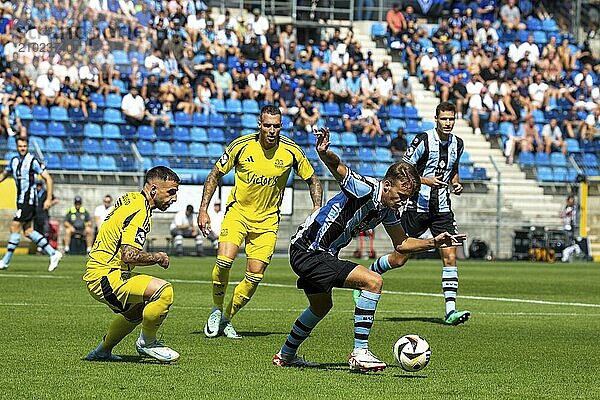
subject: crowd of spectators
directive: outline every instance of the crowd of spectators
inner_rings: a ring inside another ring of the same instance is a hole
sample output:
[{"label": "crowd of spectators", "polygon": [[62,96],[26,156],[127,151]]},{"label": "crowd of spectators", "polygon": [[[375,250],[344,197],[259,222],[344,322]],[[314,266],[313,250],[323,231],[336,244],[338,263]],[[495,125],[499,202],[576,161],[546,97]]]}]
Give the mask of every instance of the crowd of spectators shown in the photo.
[{"label": "crowd of spectators", "polygon": [[381,68],[374,68],[371,52],[365,53],[351,31],[336,29],[324,40],[299,43],[293,25],[276,26],[257,9],[247,10],[235,17],[228,11],[215,16],[202,0],[93,0],[82,4],[72,0],[48,2],[27,0],[19,3],[1,3],[0,58],[2,96],[1,133],[27,135],[27,129],[16,110],[17,105],[56,107],[81,110],[85,118],[98,116],[98,105],[93,100],[94,94],[122,96],[121,112],[126,123],[136,126],[143,124],[170,126],[175,112],[211,114],[215,112],[210,99],[250,99],[275,104],[299,126],[310,132],[321,116],[327,103],[336,103],[344,108],[343,128],[376,135],[385,133],[376,115],[380,107],[393,103],[404,105],[413,102],[412,89],[408,80],[393,76],[386,60]]},{"label": "crowd of spectators", "polygon": [[389,47],[400,54],[410,73],[419,77],[425,87],[437,93],[442,101],[451,100],[457,103],[459,111],[458,116],[468,120],[475,134],[498,133],[501,124],[510,128],[506,148],[507,162],[512,162],[516,151],[546,152],[559,151],[566,153],[565,138],[573,138],[586,142],[600,137],[598,110],[600,106],[600,67],[598,58],[592,54],[588,40],[579,46],[567,32],[561,32],[557,25],[546,31],[542,31],[542,22],[529,0],[507,0],[501,3],[493,0],[454,1],[449,18],[443,20],[431,31],[419,26],[411,6],[404,9],[397,3],[386,14]]}]

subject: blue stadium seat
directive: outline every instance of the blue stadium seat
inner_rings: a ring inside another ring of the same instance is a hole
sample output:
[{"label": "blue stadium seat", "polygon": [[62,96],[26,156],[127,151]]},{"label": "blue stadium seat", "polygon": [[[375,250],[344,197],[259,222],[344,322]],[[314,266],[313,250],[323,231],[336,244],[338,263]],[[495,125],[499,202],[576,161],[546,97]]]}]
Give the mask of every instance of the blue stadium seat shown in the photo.
[{"label": "blue stadium seat", "polygon": [[568,138],[565,141],[567,145],[567,149],[568,153],[580,153],[581,151],[578,139]]},{"label": "blue stadium seat", "polygon": [[10,151],[5,154],[3,159],[6,161],[10,161],[11,159],[15,157],[19,157],[19,154],[15,151]]},{"label": "blue stadium seat", "polygon": [[33,119],[37,121],[45,121],[49,120],[50,117],[48,108],[47,108],[43,106],[34,106],[32,110]]},{"label": "blue stadium seat", "polygon": [[45,142],[45,150],[49,152],[56,153],[63,153],[66,151],[64,147],[63,142],[62,140],[56,137],[48,137]]},{"label": "blue stadium seat", "polygon": [[549,182],[554,180],[552,169],[548,167],[543,167],[541,166],[537,168],[537,179],[540,181]]},{"label": "blue stadium seat", "polygon": [[155,157],[153,158],[152,159],[152,166],[160,166],[171,167],[170,162],[166,157]]},{"label": "blue stadium seat", "polygon": [[367,146],[371,147],[375,144],[374,143],[369,134],[363,133],[361,133],[357,135],[357,139],[359,143],[360,146]]},{"label": "blue stadium seat", "polygon": [[114,50],[113,49],[112,54],[114,58],[114,62],[115,64],[125,66],[129,64],[129,60],[128,56],[126,52],[122,50]]},{"label": "blue stadium seat", "polygon": [[163,141],[156,141],[154,144],[154,153],[159,156],[170,156],[172,155],[172,151],[171,144],[167,142]]},{"label": "blue stadium seat", "polygon": [[45,123],[40,121],[31,121],[28,128],[28,133],[29,135],[42,136],[46,136],[48,135],[47,128]]},{"label": "blue stadium seat", "polygon": [[46,150],[45,140],[42,138],[33,136],[29,138],[29,144],[31,148],[31,150],[35,150],[37,145],[42,152]]},{"label": "blue stadium seat", "polygon": [[118,126],[114,124],[104,124],[102,128],[102,133],[104,138],[113,139],[121,139],[121,134],[120,130]]},{"label": "blue stadium seat", "polygon": [[244,113],[256,114],[260,114],[260,109],[257,102],[254,100],[250,99],[246,99],[242,101],[242,105]]},{"label": "blue stadium seat", "polygon": [[50,120],[64,122],[68,122],[69,120],[69,116],[66,108],[61,107],[57,106],[53,106],[50,110]]},{"label": "blue stadium seat", "polygon": [[137,148],[139,152],[142,156],[150,156],[154,155],[154,149],[152,143],[152,142],[145,140],[138,140],[137,144]]},{"label": "blue stadium seat", "polygon": [[[141,169],[145,171],[146,171],[150,169],[154,166],[153,163],[152,159],[149,157],[144,157],[142,158]],[[136,168],[139,168],[140,166],[138,161],[136,159]]]},{"label": "blue stadium seat", "polygon": [[538,166],[550,166],[550,156],[547,154],[543,152],[539,152],[535,154],[535,161]]},{"label": "blue stadium seat", "polygon": [[197,112],[193,114],[193,116],[192,120],[193,126],[205,127],[209,126],[209,116],[210,115]]},{"label": "blue stadium seat", "polygon": [[82,148],[81,141],[77,139],[71,138],[69,138],[65,140],[64,145],[67,152],[72,153],[80,153],[82,152]]},{"label": "blue stadium seat", "polygon": [[227,112],[226,111],[225,102],[221,99],[215,98],[211,98],[210,101],[216,112],[221,113]]},{"label": "blue stadium seat", "polygon": [[89,171],[94,171],[99,169],[98,161],[96,157],[97,156],[85,154],[81,156],[80,161],[80,167],[82,170]]},{"label": "blue stadium seat", "polygon": [[207,147],[208,156],[211,158],[215,159],[220,158],[223,153],[223,147],[221,144],[215,143],[209,143]]},{"label": "blue stadium seat", "polygon": [[342,158],[345,160],[349,160],[349,161],[357,159],[357,149],[350,147],[343,147],[343,149]]},{"label": "blue stadium seat", "polygon": [[114,155],[121,154],[122,152],[118,144],[115,140],[111,139],[103,139],[101,142],[101,150],[103,154]]},{"label": "blue stadium seat", "polygon": [[92,108],[88,109],[88,116],[87,121],[97,123],[102,123],[104,120],[104,114],[102,110],[103,109],[97,108],[93,109]]},{"label": "blue stadium seat", "polygon": [[[542,20],[542,28],[544,31],[549,33],[554,32],[559,32],[559,28],[555,20],[551,19],[544,19],[546,20]],[[559,44],[561,41],[556,40]]]},{"label": "blue stadium seat", "polygon": [[394,118],[401,119],[405,118],[404,108],[400,105],[396,104],[391,104],[388,108],[388,115],[390,118]]},{"label": "blue stadium seat", "polygon": [[190,130],[190,137],[191,141],[200,142],[207,142],[208,140],[208,136],[205,128],[199,127],[192,127]]},{"label": "blue stadium seat", "polygon": [[189,144],[189,152],[191,156],[196,157],[208,157],[208,154],[207,149],[205,144],[196,142],[194,142]]},{"label": "blue stadium seat", "polygon": [[226,186],[233,186],[235,182],[235,176],[232,170],[229,173],[222,177],[222,184]]},{"label": "blue stadium seat", "polygon": [[19,104],[15,106],[15,115],[19,117],[22,121],[32,120],[33,118],[32,110],[26,105],[24,104]]},{"label": "blue stadium seat", "polygon": [[229,113],[242,113],[243,111],[242,107],[242,103],[240,100],[236,99],[227,99],[225,103],[226,112]]},{"label": "blue stadium seat", "polygon": [[418,111],[416,107],[412,106],[406,106],[404,109],[406,119],[420,119]]},{"label": "blue stadium seat", "polygon": [[162,126],[157,126],[155,129],[157,137],[157,139],[162,140],[166,140],[168,141],[173,140],[173,133],[171,129],[161,125]]},{"label": "blue stadium seat", "polygon": [[296,131],[292,131],[291,139],[297,144],[301,146],[305,146],[309,144],[309,141],[307,132],[303,130],[294,130]]},{"label": "blue stadium seat", "polygon": [[179,126],[173,129],[173,140],[178,141],[187,142],[191,140],[190,134],[190,130],[188,128]]},{"label": "blue stadium seat", "polygon": [[119,171],[123,171],[127,172],[136,170],[136,166],[134,161],[132,157],[122,155],[122,156],[117,158],[117,166]]},{"label": "blue stadium seat", "polygon": [[541,30],[543,26],[541,20],[530,15],[526,20],[527,28],[530,32],[531,31]]},{"label": "blue stadium seat", "polygon": [[375,176],[375,171],[371,163],[361,163],[358,168],[358,173],[364,176],[369,176],[371,177]]},{"label": "blue stadium seat", "polygon": [[389,165],[382,163],[376,163],[374,168],[375,174],[376,177],[383,178],[385,175],[389,167]]},{"label": "blue stadium seat", "polygon": [[326,127],[333,131],[340,131],[344,130],[344,127],[342,123],[338,117],[336,117],[330,116],[326,118],[325,123]]},{"label": "blue stadium seat", "polygon": [[118,171],[117,165],[115,160],[113,156],[107,155],[103,155],[99,157],[98,162],[99,169],[103,171]]},{"label": "blue stadium seat", "polygon": [[137,58],[140,64],[143,64],[145,57],[146,56],[142,53],[138,51],[130,51],[128,55],[130,61],[131,61],[135,58]]},{"label": "blue stadium seat", "polygon": [[120,79],[113,79],[112,81],[112,85],[119,89],[120,93],[127,93],[127,88],[125,82]]},{"label": "blue stadium seat", "polygon": [[374,139],[374,142],[377,147],[384,147],[385,149],[389,149],[391,141],[391,139],[390,135],[385,134],[387,135],[376,135]]},{"label": "blue stadium seat", "polygon": [[222,128],[226,127],[225,119],[224,118],[223,114],[211,114],[209,117],[209,126],[213,127]]},{"label": "blue stadium seat", "polygon": [[211,142],[223,143],[226,142],[225,137],[225,135],[223,129],[219,128],[210,128],[207,133],[210,141]]},{"label": "blue stadium seat", "polygon": [[71,170],[80,170],[79,159],[80,161],[79,156],[67,154],[68,155],[63,155],[61,158],[61,167],[62,169]]},{"label": "blue stadium seat", "polygon": [[576,170],[574,169],[568,169],[567,172],[567,182],[576,182],[578,177],[578,174]]},{"label": "blue stadium seat", "polygon": [[60,169],[61,169],[61,165],[59,155],[49,153],[45,155],[44,163],[46,167],[47,168],[51,170]]},{"label": "blue stadium seat", "polygon": [[136,127],[132,125],[127,124],[125,125],[120,126],[121,136],[125,139],[133,139],[137,137],[137,131]]},{"label": "blue stadium seat", "polygon": [[104,114],[103,118],[104,122],[108,123],[119,124],[125,123],[125,121],[122,115],[120,110],[116,109],[108,108],[104,110]]},{"label": "blue stadium seat", "polygon": [[460,161],[460,164],[471,165],[474,163],[471,160],[470,155],[467,151],[463,151]]},{"label": "blue stadium seat", "polygon": [[105,97],[101,94],[93,92],[91,93],[90,94],[90,101],[94,103],[95,103],[98,108],[104,108],[106,105]]},{"label": "blue stadium seat", "polygon": [[545,117],[543,111],[536,109],[531,114],[533,117],[536,123],[537,124],[541,123],[545,123]]},{"label": "blue stadium seat", "polygon": [[476,179],[485,180],[489,179],[487,175],[486,169],[481,167],[474,167],[473,170],[473,178]]},{"label": "blue stadium seat", "polygon": [[372,160],[374,156],[373,151],[373,150],[367,147],[360,147],[359,150],[358,154],[358,158],[363,161],[365,161]]},{"label": "blue stadium seat", "polygon": [[176,156],[182,157],[186,157],[190,156],[190,155],[187,143],[178,141],[173,143],[172,148],[172,154]]},{"label": "blue stadium seat", "polygon": [[422,132],[422,129],[420,123],[416,120],[411,119],[406,121],[406,123],[405,132],[410,133],[417,133]]},{"label": "blue stadium seat", "polygon": [[256,128],[257,124],[257,119],[256,115],[250,114],[243,114],[242,117],[242,127],[252,129]]},{"label": "blue stadium seat", "polygon": [[519,155],[519,164],[523,166],[531,166],[536,164],[536,161],[533,153],[529,152],[521,152]]},{"label": "blue stadium seat", "polygon": [[472,171],[472,168],[466,165],[459,165],[459,170],[458,172],[461,180],[470,180],[474,179]]},{"label": "blue stadium seat", "polygon": [[82,144],[84,152],[90,154],[99,154],[103,153],[101,148],[98,140],[89,138],[85,138],[87,139],[84,139]]},{"label": "blue stadium seat", "polygon": [[342,146],[342,140],[340,134],[334,131],[330,132],[330,142],[332,146]]},{"label": "blue stadium seat", "polygon": [[434,129],[435,125],[435,123],[430,121],[421,121],[421,129],[424,131]]},{"label": "blue stadium seat", "polygon": [[230,142],[240,137],[239,129],[231,128],[226,128],[225,130],[224,128],[225,140],[226,142]]},{"label": "blue stadium seat", "polygon": [[371,25],[370,31],[371,37],[375,38],[379,38],[386,37],[387,35],[387,31],[386,24],[380,22],[376,22]]},{"label": "blue stadium seat", "polygon": [[556,167],[554,168],[553,169],[553,175],[554,181],[561,182],[567,182],[568,180],[567,168],[565,167]]},{"label": "blue stadium seat", "polygon": [[342,115],[341,110],[339,104],[338,104],[334,102],[325,102],[323,105],[322,114],[323,116],[327,116],[338,117]]},{"label": "blue stadium seat", "polygon": [[175,125],[180,126],[191,126],[192,124],[192,119],[189,114],[182,111],[176,111],[174,115],[174,121]]},{"label": "blue stadium seat", "polygon": [[70,107],[68,110],[68,115],[70,120],[74,122],[81,122],[85,120],[85,117],[81,108],[77,107]]},{"label": "blue stadium seat", "polygon": [[392,118],[388,120],[387,125],[387,130],[392,133],[395,134],[398,130],[400,128],[406,129],[406,124],[403,120],[395,118]]},{"label": "blue stadium seat", "polygon": [[141,140],[155,141],[157,138],[153,128],[151,126],[147,125],[140,125],[137,130],[138,138]]},{"label": "blue stadium seat", "polygon": [[515,135],[514,127],[512,123],[510,122],[501,122],[499,125],[499,134],[506,137]]},{"label": "blue stadium seat", "polygon": [[48,133],[50,136],[57,137],[65,137],[66,135],[65,127],[63,123],[61,122],[53,121],[48,123]]},{"label": "blue stadium seat", "polygon": [[102,133],[100,125],[93,123],[88,123],[84,125],[83,135],[88,138],[102,138]]},{"label": "blue stadium seat", "polygon": [[380,162],[390,162],[390,164],[393,160],[392,157],[391,152],[388,148],[378,147],[375,150],[375,160],[379,161]]},{"label": "blue stadium seat", "polygon": [[567,162],[566,158],[562,153],[558,152],[555,152],[550,155],[550,162],[553,167],[565,167],[567,166]]},{"label": "blue stadium seat", "polygon": [[358,147],[359,145],[357,138],[357,136],[352,132],[344,132],[342,133],[341,134],[341,140],[343,144],[343,145],[348,146]]},{"label": "blue stadium seat", "polygon": [[542,46],[548,43],[548,39],[546,34],[544,31],[540,30],[537,30],[533,32],[534,40],[535,43]]},{"label": "blue stadium seat", "polygon": [[595,154],[589,153],[584,153],[582,157],[582,163],[584,167],[595,168],[596,168],[600,165],[598,159],[598,158]]},{"label": "blue stadium seat", "polygon": [[106,97],[105,106],[109,108],[112,108],[120,110],[121,109],[122,99],[121,95],[114,93],[109,93]]}]

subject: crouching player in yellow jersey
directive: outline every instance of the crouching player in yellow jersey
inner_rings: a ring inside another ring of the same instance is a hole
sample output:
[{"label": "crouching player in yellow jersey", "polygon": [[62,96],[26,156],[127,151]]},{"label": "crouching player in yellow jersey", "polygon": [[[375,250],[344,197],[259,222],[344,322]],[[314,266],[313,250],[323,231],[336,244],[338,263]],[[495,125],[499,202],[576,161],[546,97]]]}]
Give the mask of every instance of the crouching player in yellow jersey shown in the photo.
[{"label": "crouching player in yellow jersey", "polygon": [[[258,118],[258,133],[243,136],[231,142],[206,179],[198,217],[199,228],[205,234],[210,231],[210,220],[207,210],[220,178],[235,167],[235,185],[229,197],[220,233],[217,260],[212,272],[213,308],[204,329],[206,337],[215,337],[222,333],[228,338],[241,339],[229,321],[241,308],[247,304],[255,292],[270,261],[275,248],[280,209],[286,183],[292,169],[308,184],[314,209],[321,208],[322,188],[309,161],[298,145],[288,138],[279,136],[282,125],[280,109],[274,106],[264,106]],[[245,277],[235,288],[229,305],[223,310],[224,299],[229,279],[229,271],[243,241],[247,257]]]},{"label": "crouching player in yellow jersey", "polygon": [[166,363],[179,359],[179,354],[166,346],[156,338],[156,332],[166,317],[173,300],[173,288],[169,282],[152,276],[133,272],[134,267],[158,264],[165,269],[169,267],[169,256],[163,252],[151,253],[143,250],[146,237],[151,229],[151,218],[152,210],[157,209],[164,211],[177,200],[179,178],[175,172],[166,167],[158,166],[147,171],[142,192],[126,192],[116,203],[114,208],[107,216],[99,231],[88,260],[83,278],[92,297],[100,302],[105,304],[117,314],[101,344],[87,355],[89,361],[118,361],[122,358],[112,354],[112,349],[139,324],[142,324],[141,334],[136,344],[138,353]]}]

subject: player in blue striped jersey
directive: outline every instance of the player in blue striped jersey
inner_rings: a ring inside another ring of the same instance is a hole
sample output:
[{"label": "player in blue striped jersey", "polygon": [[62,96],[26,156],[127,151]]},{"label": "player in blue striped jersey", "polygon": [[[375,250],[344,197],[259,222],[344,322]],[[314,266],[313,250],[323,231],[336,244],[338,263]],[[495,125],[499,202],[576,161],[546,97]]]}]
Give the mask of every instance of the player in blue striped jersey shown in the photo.
[{"label": "player in blue striped jersey", "polygon": [[43,235],[33,229],[32,222],[35,216],[37,203],[37,194],[36,183],[37,175],[41,175],[46,182],[47,190],[47,197],[44,203],[44,209],[48,209],[52,204],[53,181],[45,166],[29,153],[28,141],[26,137],[19,137],[16,139],[18,156],[13,157],[4,171],[0,172],[0,182],[4,181],[9,175],[13,176],[17,190],[17,209],[14,219],[10,226],[10,234],[7,247],[7,252],[0,262],[0,270],[7,269],[13,254],[21,239],[20,230],[24,232],[27,237],[50,256],[49,272],[54,271],[63,255],[52,247]]},{"label": "player in blue striped jersey", "polygon": [[328,149],[330,144],[328,129],[317,131],[317,152],[340,185],[341,192],[331,199],[322,207],[311,214],[292,238],[290,249],[290,262],[293,270],[298,276],[297,287],[305,291],[310,305],[297,319],[283,347],[273,358],[273,364],[281,366],[315,366],[296,356],[298,348],[316,325],[332,308],[332,287],[360,288],[361,292],[356,305],[354,317],[354,349],[349,358],[350,369],[365,371],[382,370],[387,366],[368,350],[368,340],[383,283],[381,276],[356,263],[338,258],[339,251],[348,245],[354,235],[360,231],[371,229],[382,222],[399,255],[459,244],[461,239],[444,232],[433,239],[423,240],[407,237],[400,223],[400,210],[411,196],[418,193],[420,185],[418,174],[414,166],[401,162],[392,165],[382,180],[362,176],[346,167],[337,155]]}]

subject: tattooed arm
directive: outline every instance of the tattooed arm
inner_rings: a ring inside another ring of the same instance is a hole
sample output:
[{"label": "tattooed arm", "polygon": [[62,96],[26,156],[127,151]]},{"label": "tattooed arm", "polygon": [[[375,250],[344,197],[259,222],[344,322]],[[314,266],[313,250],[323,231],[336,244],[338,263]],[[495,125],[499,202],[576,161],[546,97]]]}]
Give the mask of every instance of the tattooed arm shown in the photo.
[{"label": "tattooed arm", "polygon": [[317,176],[314,174],[305,181],[308,186],[313,205],[313,211],[314,211],[320,208],[322,204],[322,187],[320,181]]},{"label": "tattooed arm", "polygon": [[224,175],[215,165],[205,180],[202,198],[198,213],[197,221],[200,232],[205,236],[207,236],[207,232],[211,232],[210,222],[210,218],[207,211],[211,198],[212,198],[220,180]]},{"label": "tattooed arm", "polygon": [[129,245],[121,245],[122,260],[124,263],[136,266],[146,266],[156,264],[166,269],[169,265],[169,257],[166,253],[162,252],[158,252],[154,253],[146,252]]}]

